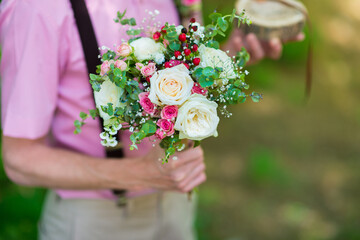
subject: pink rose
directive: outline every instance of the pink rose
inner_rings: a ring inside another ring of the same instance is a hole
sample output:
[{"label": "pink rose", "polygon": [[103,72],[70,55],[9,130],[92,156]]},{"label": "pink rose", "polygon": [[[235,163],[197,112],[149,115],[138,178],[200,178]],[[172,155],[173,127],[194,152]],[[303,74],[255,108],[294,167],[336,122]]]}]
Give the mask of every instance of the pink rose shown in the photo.
[{"label": "pink rose", "polygon": [[164,119],[161,119],[157,121],[157,126],[161,127],[160,128],[160,132],[161,130],[165,135],[166,136],[170,136],[174,134],[175,132],[174,127],[174,123],[172,121]]},{"label": "pink rose", "polygon": [[137,70],[138,69],[140,72],[141,70],[141,69],[145,66],[141,63],[136,63],[135,65]]},{"label": "pink rose", "polygon": [[122,71],[126,70],[127,66],[126,62],[122,60],[116,60],[114,64],[116,68],[118,68]]},{"label": "pink rose", "polygon": [[105,75],[110,69],[110,65],[109,60],[108,62],[107,60],[103,62],[101,66],[101,70],[100,74],[103,75]]},{"label": "pink rose", "polygon": [[139,102],[142,107],[146,113],[150,114],[154,114],[156,112],[155,105],[155,104],[151,102],[151,100],[147,97],[149,96],[149,92],[143,92],[138,95],[139,99]]},{"label": "pink rose", "polygon": [[163,133],[165,132],[160,129],[157,129],[156,133],[155,134],[157,138],[161,140],[166,137],[165,133]]},{"label": "pink rose", "polygon": [[150,63],[147,65],[141,68],[141,72],[144,77],[146,77],[150,76],[154,74],[156,70],[156,64],[151,62],[152,63]]},{"label": "pink rose", "polygon": [[161,114],[161,118],[166,119],[171,119],[169,120],[176,118],[178,113],[178,106],[174,105],[170,105],[166,106],[162,109]]},{"label": "pink rose", "polygon": [[206,96],[207,92],[207,89],[201,87],[199,83],[195,82],[191,91],[193,95],[194,93],[199,94]]},{"label": "pink rose", "polygon": [[121,45],[116,48],[116,54],[120,56],[125,57],[129,56],[132,52],[132,47],[127,43],[122,43]]}]

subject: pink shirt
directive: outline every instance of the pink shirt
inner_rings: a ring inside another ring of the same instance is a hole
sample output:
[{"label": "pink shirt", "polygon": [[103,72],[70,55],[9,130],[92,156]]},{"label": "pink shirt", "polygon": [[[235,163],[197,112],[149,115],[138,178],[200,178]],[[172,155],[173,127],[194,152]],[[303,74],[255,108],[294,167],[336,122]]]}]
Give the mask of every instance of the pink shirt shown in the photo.
[{"label": "pink shirt", "polygon": [[[2,129],[5,136],[20,138],[36,139],[50,134],[55,146],[97,157],[104,157],[105,153],[99,138],[100,130],[99,121],[88,120],[81,134],[74,135],[73,121],[79,118],[79,112],[95,108],[92,90],[88,80],[88,76],[82,48],[69,0],[50,1],[46,0],[3,0],[0,6],[0,41],[2,49],[2,58],[0,67],[2,86]],[[87,0],[86,3],[92,20],[99,45],[111,47],[115,44],[121,43],[121,39],[128,39],[124,29],[113,21],[118,10],[122,11],[127,10],[127,17],[134,17],[139,25],[148,14],[144,10],[154,11],[156,8],[161,14],[157,16],[156,21],[174,23],[179,23],[178,14],[172,0]],[[115,198],[110,190],[84,191],[58,190],[59,194],[65,198]],[[128,150],[129,142],[129,133],[124,133],[121,137],[123,142],[125,155],[129,157],[145,155],[151,147],[149,141],[144,141],[137,152]],[[128,195],[137,195],[133,192]]]}]

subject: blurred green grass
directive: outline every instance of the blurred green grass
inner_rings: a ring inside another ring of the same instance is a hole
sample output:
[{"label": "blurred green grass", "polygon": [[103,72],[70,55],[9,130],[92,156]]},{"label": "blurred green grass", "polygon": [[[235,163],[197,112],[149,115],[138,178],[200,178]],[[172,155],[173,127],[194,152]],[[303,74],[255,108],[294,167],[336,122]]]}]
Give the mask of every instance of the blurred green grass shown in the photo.
[{"label": "blurred green grass", "polygon": [[[358,41],[360,25],[359,4],[357,0],[332,1],[322,0],[315,1],[303,0],[309,10],[314,26],[314,80],[312,96],[307,104],[304,103],[304,79],[307,42],[285,44],[283,57],[278,61],[266,60],[259,64],[248,68],[251,73],[248,78],[251,89],[264,94],[264,99],[259,105],[250,102],[232,108],[233,118],[223,119],[220,126],[218,138],[204,141],[204,145],[207,164],[208,181],[200,187],[198,215],[196,226],[200,240],[294,240],[360,240],[360,170],[360,111],[358,105],[360,101],[360,69],[357,65],[360,61],[360,45]],[[36,239],[36,226],[44,194],[43,190],[16,186],[7,179],[2,168],[0,168],[0,240]],[[224,13],[232,11],[234,1],[204,0],[204,16],[215,9]]]}]

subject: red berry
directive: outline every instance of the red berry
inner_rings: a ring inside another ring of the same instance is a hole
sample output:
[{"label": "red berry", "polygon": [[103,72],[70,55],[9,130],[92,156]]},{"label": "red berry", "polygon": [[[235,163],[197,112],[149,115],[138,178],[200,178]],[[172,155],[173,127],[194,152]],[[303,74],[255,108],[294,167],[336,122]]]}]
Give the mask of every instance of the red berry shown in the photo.
[{"label": "red berry", "polygon": [[186,34],[182,33],[179,35],[179,39],[181,42],[185,42],[186,40]]},{"label": "red berry", "polygon": [[195,18],[191,18],[190,21],[191,23],[195,23],[196,21],[196,19]]},{"label": "red berry", "polygon": [[201,59],[199,58],[194,58],[193,60],[193,64],[196,66],[198,66],[200,63]]},{"label": "red berry", "polygon": [[194,44],[192,47],[193,52],[199,51],[198,50],[198,45]]},{"label": "red berry", "polygon": [[197,26],[192,26],[193,31],[195,32],[199,29],[198,28]]},{"label": "red berry", "polygon": [[185,56],[189,56],[191,54],[191,50],[190,49],[186,49],[184,50]]},{"label": "red berry", "polygon": [[186,62],[182,63],[188,68],[186,69],[190,69],[190,67]]},{"label": "red berry", "polygon": [[153,76],[147,76],[146,79],[147,82],[150,83],[150,78]]},{"label": "red berry", "polygon": [[174,54],[177,59],[181,54],[181,52],[179,51],[175,51]]},{"label": "red berry", "polygon": [[161,32],[165,34],[168,32],[164,29],[165,27],[164,25],[161,29]]},{"label": "red berry", "polygon": [[159,32],[155,32],[153,35],[153,39],[156,41],[160,39],[161,33]]},{"label": "red berry", "polygon": [[171,66],[169,62],[165,62],[164,67],[166,68],[170,68]]}]

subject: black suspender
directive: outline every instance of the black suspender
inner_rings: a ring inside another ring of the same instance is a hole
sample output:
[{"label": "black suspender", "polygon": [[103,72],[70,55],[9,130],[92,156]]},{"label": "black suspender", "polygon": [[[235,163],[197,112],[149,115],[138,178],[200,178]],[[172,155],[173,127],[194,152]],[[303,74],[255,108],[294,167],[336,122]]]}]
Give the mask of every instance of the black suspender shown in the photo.
[{"label": "black suspender", "polygon": [[[102,64],[98,57],[100,53],[98,47],[99,47],[97,41],[92,23],[90,18],[89,13],[84,0],[70,0],[74,14],[75,19],[78,30],[80,37],[85,58],[88,72],[95,74],[97,65]],[[107,147],[106,152],[106,157],[115,157],[119,158],[123,157],[123,153],[122,149],[116,149],[116,150]],[[125,191],[123,190],[112,190],[118,195],[124,195]],[[99,118],[101,122],[101,129],[103,125],[103,119]]]}]

